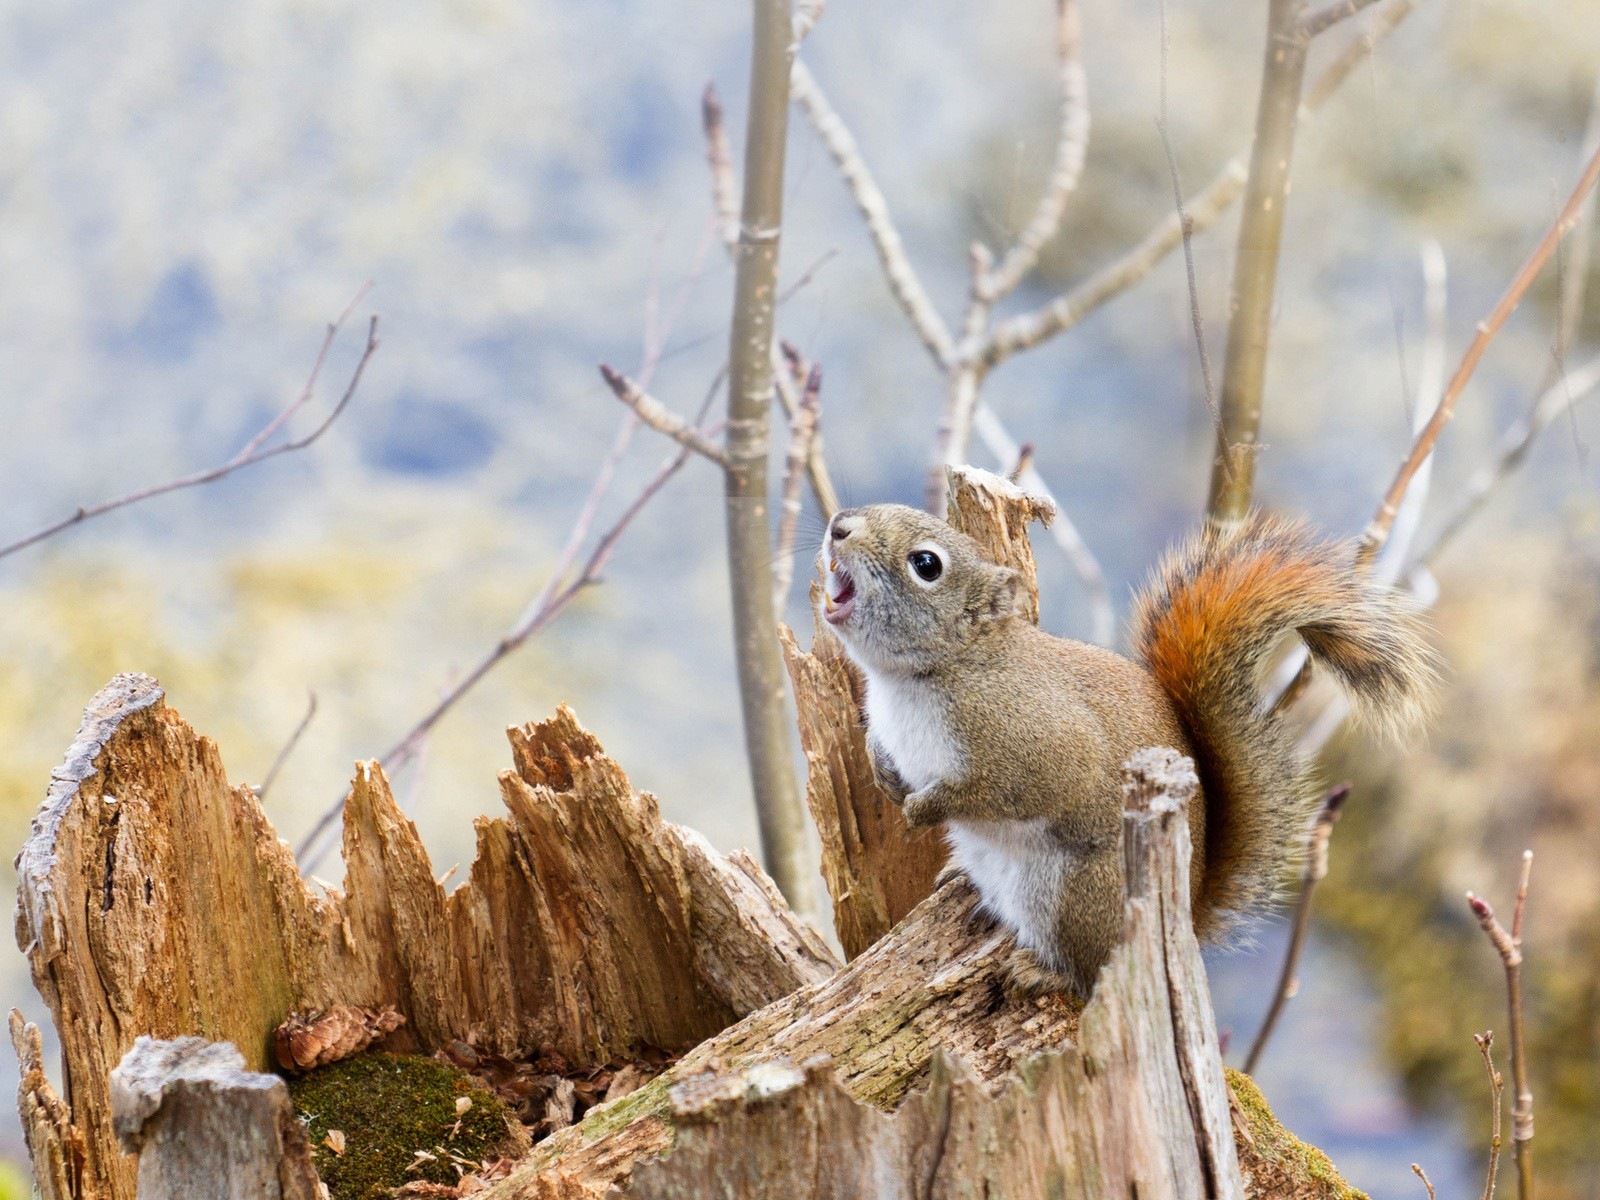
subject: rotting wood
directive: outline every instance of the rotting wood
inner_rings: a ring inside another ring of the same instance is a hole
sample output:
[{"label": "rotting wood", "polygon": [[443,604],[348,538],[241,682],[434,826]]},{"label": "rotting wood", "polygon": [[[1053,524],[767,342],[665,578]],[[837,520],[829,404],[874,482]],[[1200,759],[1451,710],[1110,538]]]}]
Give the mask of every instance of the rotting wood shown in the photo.
[{"label": "rotting wood", "polygon": [[889,1198],[942,1195],[1241,1197],[1243,1192],[1212,1013],[1189,911],[1187,802],[1197,785],[1189,762],[1170,750],[1144,751],[1128,766],[1126,939],[1107,964],[1081,1020],[1064,997],[1012,1000],[1001,985],[1010,936],[975,928],[972,891],[954,879],[835,977],[777,1002],[697,1048],[647,1087],[545,1143],[485,1200],[548,1200],[621,1194],[663,1198],[714,1195],[794,1199],[855,1194]]},{"label": "rotting wood", "polygon": [[[795,698],[807,768],[806,800],[821,840],[823,876],[832,900],[835,929],[848,957],[854,958],[884,935],[930,893],[948,854],[938,831],[909,829],[894,801],[874,784],[865,740],[863,680],[826,624],[816,619],[809,653],[801,650],[791,629],[779,630]],[[1035,519],[1048,523],[1055,513],[1052,505],[996,475],[971,467],[947,468],[950,523],[976,540],[993,559],[1019,570],[1026,613],[1036,624],[1039,612],[1036,565],[1026,527]],[[816,584],[812,586],[812,610],[817,611]]]},{"label": "rotting wood", "polygon": [[[293,1010],[393,1005],[407,1020],[389,1039],[390,1048],[432,1050],[455,1038],[513,1056],[548,1042],[577,1065],[623,1058],[640,1042],[674,1048],[699,1042],[764,1004],[832,974],[838,961],[812,929],[791,912],[748,856],[721,857],[697,833],[669,824],[565,708],[550,721],[510,731],[516,769],[500,775],[508,816],[477,820],[479,851],[468,882],[447,895],[376,764],[359,768],[345,817],[346,889],[321,896],[303,881],[249,788],[229,786],[217,749],[166,706],[159,686],[147,676],[124,675],[95,697],[19,858],[17,936],[60,1033],[70,1115],[54,1107],[42,1075],[22,1100],[35,1160],[63,1177],[62,1200],[132,1200],[135,1171],[111,1135],[108,1076],[139,1034],[232,1041],[253,1070],[270,1064],[272,1030]],[[26,1071],[32,1049],[25,1034],[16,1034]]]},{"label": "rotting wood", "polygon": [[986,556],[995,562],[1016,569],[1021,576],[1023,612],[1036,625],[1039,620],[1039,600],[1035,559],[1027,529],[1034,520],[1049,525],[1057,513],[1054,504],[997,475],[973,467],[959,466],[946,468],[949,523],[978,543]]},{"label": "rotting wood", "polygon": [[72,1124],[71,1113],[50,1082],[43,1068],[42,1038],[38,1026],[25,1022],[19,1010],[12,1009],[9,1015],[10,1036],[20,1064],[18,1101],[21,1124],[40,1200],[70,1200],[83,1194],[80,1187],[85,1151],[82,1132]]},{"label": "rotting wood", "polygon": [[247,1071],[237,1047],[190,1037],[165,1042],[141,1036],[110,1077],[113,1124],[122,1148],[137,1156],[138,1200],[189,1200],[200,1195],[219,1200],[316,1200],[321,1190],[304,1127],[296,1116],[285,1082],[275,1075]]}]

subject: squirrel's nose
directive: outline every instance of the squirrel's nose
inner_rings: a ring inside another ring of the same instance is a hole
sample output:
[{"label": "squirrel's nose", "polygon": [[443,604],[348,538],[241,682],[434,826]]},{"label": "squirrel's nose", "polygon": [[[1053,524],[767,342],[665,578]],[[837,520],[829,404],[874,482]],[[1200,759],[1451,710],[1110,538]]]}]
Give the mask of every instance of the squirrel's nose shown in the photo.
[{"label": "squirrel's nose", "polygon": [[833,541],[844,541],[860,528],[861,521],[859,517],[846,513],[840,513],[835,516],[830,526],[829,534]]}]

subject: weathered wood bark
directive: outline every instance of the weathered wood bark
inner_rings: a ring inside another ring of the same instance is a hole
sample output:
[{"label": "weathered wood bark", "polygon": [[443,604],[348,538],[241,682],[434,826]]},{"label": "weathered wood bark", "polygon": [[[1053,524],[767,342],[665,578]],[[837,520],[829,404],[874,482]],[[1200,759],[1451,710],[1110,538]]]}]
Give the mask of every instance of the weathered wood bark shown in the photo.
[{"label": "weathered wood bark", "polygon": [[702,1045],[648,1087],[539,1146],[522,1169],[487,1195],[499,1200],[603,1196],[611,1186],[642,1197],[728,1196],[797,1199],[846,1195],[903,1196],[1239,1197],[1243,1195],[1212,1012],[1189,910],[1187,800],[1197,786],[1190,764],[1171,750],[1138,755],[1128,770],[1126,942],[1115,951],[1082,1018],[1062,996],[1023,1002],[1006,997],[1000,980],[1010,937],[974,928],[972,893],[961,880],[948,883],[898,927],[831,979],[777,1002]]},{"label": "weathered wood bark", "polygon": [[[815,620],[810,653],[801,650],[791,630],[781,627],[780,636],[796,700],[802,745],[808,765],[806,800],[821,840],[823,876],[832,899],[835,929],[848,957],[853,958],[880,939],[932,891],[934,881],[948,854],[938,831],[909,829],[893,800],[874,785],[865,739],[863,682],[825,622]],[[1033,520],[1050,521],[1055,508],[998,476],[970,467],[947,468],[950,523],[978,541],[995,560],[1013,567],[1021,573],[1027,614],[1037,624],[1039,614],[1036,566],[1026,528]],[[812,607],[815,614],[818,598],[813,584]]]},{"label": "weathered wood bark", "polygon": [[317,1200],[321,1188],[303,1126],[297,1117],[284,1082],[278,1076],[246,1071],[243,1057],[234,1046],[191,1037],[164,1042],[141,1036],[110,1077],[113,1124],[122,1148],[137,1156],[139,1200],[189,1200],[201,1196],[222,1200]]},{"label": "weathered wood bark", "polygon": [[[376,765],[359,768],[344,818],[345,889],[322,897],[303,881],[249,788],[229,786],[216,748],[167,707],[154,679],[121,675],[94,699],[20,856],[17,935],[61,1036],[70,1121],[37,1086],[23,1102],[35,1163],[60,1165],[69,1196],[132,1200],[135,1171],[112,1137],[108,1075],[139,1034],[231,1041],[254,1070],[270,1064],[270,1032],[291,1011],[345,1003],[395,1006],[408,1020],[388,1044],[431,1051],[454,1037],[509,1055],[550,1043],[574,1064],[606,1062],[647,1042],[671,1048],[698,1043],[762,1004],[831,975],[838,961],[812,930],[792,913],[748,856],[721,857],[693,832],[669,824],[565,708],[551,721],[510,731],[515,767],[499,779],[509,816],[477,820],[479,851],[468,882],[447,895]],[[26,1067],[32,1043],[25,1030],[16,1034]]]}]

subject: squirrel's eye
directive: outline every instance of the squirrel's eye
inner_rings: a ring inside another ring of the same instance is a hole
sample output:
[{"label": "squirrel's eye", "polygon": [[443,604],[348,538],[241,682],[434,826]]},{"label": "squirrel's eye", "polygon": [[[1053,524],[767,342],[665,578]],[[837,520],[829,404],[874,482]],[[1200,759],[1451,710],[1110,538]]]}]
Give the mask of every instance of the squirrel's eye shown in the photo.
[{"label": "squirrel's eye", "polygon": [[938,554],[928,550],[917,550],[908,555],[908,563],[915,574],[922,580],[929,583],[936,581],[943,573],[944,565]]}]

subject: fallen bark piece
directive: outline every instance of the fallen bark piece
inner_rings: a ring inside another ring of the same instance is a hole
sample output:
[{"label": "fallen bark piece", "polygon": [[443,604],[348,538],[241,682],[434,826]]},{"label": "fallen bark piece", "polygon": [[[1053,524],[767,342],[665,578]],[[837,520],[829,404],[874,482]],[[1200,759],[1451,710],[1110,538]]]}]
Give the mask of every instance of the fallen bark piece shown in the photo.
[{"label": "fallen bark piece", "polygon": [[282,1078],[246,1071],[243,1057],[233,1045],[191,1038],[163,1041],[141,1036],[110,1076],[113,1123],[122,1148],[136,1157],[139,1200],[187,1200],[202,1195],[220,1200],[317,1200],[320,1188],[303,1128],[295,1114]]},{"label": "fallen bark piece", "polygon": [[386,1040],[396,1050],[431,1052],[457,1040],[517,1058],[548,1044],[576,1068],[629,1061],[642,1046],[681,1047],[700,1042],[760,1006],[833,973],[838,960],[747,857],[723,858],[698,835],[664,821],[655,798],[637,791],[570,711],[510,731],[515,768],[499,778],[507,816],[477,819],[479,853],[468,882],[447,895],[377,764],[361,764],[344,813],[344,890],[321,895],[304,881],[250,788],[230,786],[217,749],[166,706],[159,684],[145,675],[121,675],[94,698],[18,859],[17,937],[60,1034],[70,1114],[40,1079],[20,1100],[42,1187],[63,1187],[61,1200],[135,1200],[135,1171],[112,1133],[108,1076],[140,1033],[231,1040],[252,1070],[272,1064],[275,1028],[293,1011],[391,1008],[406,1019]]},{"label": "fallen bark piece", "polygon": [[376,1010],[352,1005],[336,1005],[322,1013],[309,1012],[293,1013],[274,1031],[274,1053],[278,1065],[288,1072],[303,1072],[348,1058],[366,1049],[404,1024],[405,1018],[391,1007]]}]

